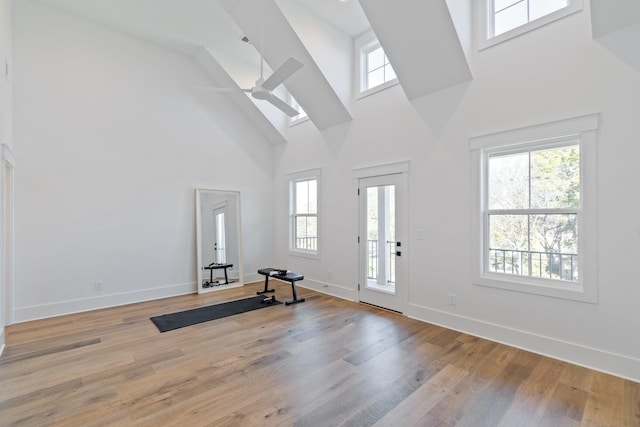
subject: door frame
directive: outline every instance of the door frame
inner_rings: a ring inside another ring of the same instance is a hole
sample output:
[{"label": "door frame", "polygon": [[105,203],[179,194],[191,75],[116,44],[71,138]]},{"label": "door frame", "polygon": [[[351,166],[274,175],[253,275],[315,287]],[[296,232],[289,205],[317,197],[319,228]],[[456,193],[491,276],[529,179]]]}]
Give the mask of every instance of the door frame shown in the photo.
[{"label": "door frame", "polygon": [[3,294],[0,300],[4,302],[4,307],[0,312],[4,311],[4,318],[1,320],[0,325],[8,326],[13,324],[14,318],[14,235],[15,219],[14,214],[15,192],[15,175],[16,159],[10,147],[6,144],[2,144],[2,167],[0,180],[2,184],[2,246],[1,250],[2,256],[1,265],[0,290]]},{"label": "door frame", "polygon": [[[360,200],[358,194],[360,179],[399,174],[402,187],[400,197],[396,194],[397,213],[396,220],[402,224],[401,228],[396,230],[397,240],[402,242],[402,256],[396,264],[396,293],[401,314],[407,311],[410,284],[409,277],[409,256],[410,252],[409,237],[409,179],[410,161],[398,162],[354,169],[352,173],[355,198],[355,230],[357,230],[355,250],[358,262],[355,274],[356,292],[356,300],[360,301],[360,288],[365,284],[361,284],[361,273],[365,267],[361,256],[360,245],[365,243],[360,235]],[[359,236],[362,243],[357,242]]]}]

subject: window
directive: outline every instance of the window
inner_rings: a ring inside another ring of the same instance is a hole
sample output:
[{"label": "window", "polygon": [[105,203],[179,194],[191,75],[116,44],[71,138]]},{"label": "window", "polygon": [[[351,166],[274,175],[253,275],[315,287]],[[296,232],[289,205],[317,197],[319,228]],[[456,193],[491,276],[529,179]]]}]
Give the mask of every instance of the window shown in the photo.
[{"label": "window", "polygon": [[290,251],[294,253],[305,255],[318,255],[318,211],[319,189],[319,170],[315,170],[296,174],[290,178]]},{"label": "window", "polygon": [[482,18],[483,37],[481,37],[480,48],[484,48],[522,34],[566,16],[576,12],[582,9],[582,0],[484,0],[485,9],[483,13],[479,14]]},{"label": "window", "polygon": [[300,113],[296,116],[291,118],[291,125],[292,125],[308,120],[308,116],[306,112],[302,108],[295,99],[296,98],[291,97],[291,101],[292,107],[298,111]]},{"label": "window", "polygon": [[[481,211],[476,226],[478,253],[476,283],[508,289],[588,301],[595,300],[595,164],[594,155],[596,115],[557,123],[512,131],[472,139],[471,143],[480,177],[476,201]],[[556,131],[559,126],[569,129],[570,133]]]},{"label": "window", "polygon": [[579,277],[578,236],[578,218],[581,214],[580,203],[580,141],[568,140],[552,146],[539,145],[511,150],[499,150],[486,152],[486,205],[484,211],[488,242],[487,267],[490,272],[577,282]]},{"label": "window", "polygon": [[397,83],[397,77],[383,49],[378,41],[374,40],[360,49],[361,77],[361,85],[360,90],[361,94],[365,95],[373,92],[377,89],[383,89]]}]

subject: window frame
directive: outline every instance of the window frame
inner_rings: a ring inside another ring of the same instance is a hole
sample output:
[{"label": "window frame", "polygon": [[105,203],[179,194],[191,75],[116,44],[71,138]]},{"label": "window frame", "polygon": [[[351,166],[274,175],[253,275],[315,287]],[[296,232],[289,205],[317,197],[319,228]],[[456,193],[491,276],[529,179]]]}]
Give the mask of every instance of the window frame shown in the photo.
[{"label": "window frame", "polygon": [[290,117],[290,126],[294,126],[299,124],[310,120],[308,115],[293,96],[290,96],[291,106],[300,113],[294,117]]},{"label": "window frame", "polygon": [[494,21],[493,0],[483,0],[476,3],[479,9],[476,14],[479,25],[478,50],[482,50],[519,36],[578,12],[583,9],[583,0],[568,0],[568,6],[528,22],[498,35],[494,35]]},{"label": "window frame", "polygon": [[[321,199],[321,168],[315,169],[288,174],[289,200],[289,241],[288,246],[289,254],[292,255],[320,259],[320,254],[321,242],[320,233],[321,227],[320,223]],[[316,191],[317,209],[315,214],[300,214],[296,213],[296,184],[300,182],[311,181],[316,180]],[[300,216],[308,217],[312,216],[316,218],[316,223],[317,227],[316,232],[317,238],[315,250],[304,249],[296,247],[296,219]]]},{"label": "window frame", "polygon": [[[474,200],[472,229],[473,243],[473,273],[472,282],[476,285],[485,286],[546,296],[593,303],[597,302],[597,255],[596,190],[596,134],[598,126],[598,115],[593,115],[471,138],[470,143],[475,181],[473,196]],[[579,208],[561,209],[563,211],[575,211],[578,215],[578,263],[580,270],[577,281],[569,281],[491,272],[489,266],[489,243],[488,174],[488,162],[491,155],[523,152],[577,144],[580,149],[580,204]]]},{"label": "window frame", "polygon": [[378,39],[370,32],[356,41],[357,62],[358,66],[357,83],[358,92],[356,95],[356,99],[360,99],[394,86],[398,85],[399,81],[397,77],[387,81],[379,85],[369,88],[365,87],[368,81],[367,58],[367,54],[378,47],[382,48],[386,59],[388,58]]}]

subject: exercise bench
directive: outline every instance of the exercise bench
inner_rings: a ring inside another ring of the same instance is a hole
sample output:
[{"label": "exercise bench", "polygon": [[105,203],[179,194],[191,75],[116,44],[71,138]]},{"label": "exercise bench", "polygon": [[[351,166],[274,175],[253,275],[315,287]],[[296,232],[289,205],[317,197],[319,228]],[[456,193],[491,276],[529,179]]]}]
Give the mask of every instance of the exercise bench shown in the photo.
[{"label": "exercise bench", "polygon": [[[223,285],[225,284],[229,284],[227,269],[234,266],[233,264],[227,263],[216,263],[214,262],[203,268],[205,270],[210,270],[210,277],[209,281],[205,281],[203,284],[204,288],[215,286]],[[224,269],[224,274],[225,280],[223,284],[218,281],[213,281],[213,272],[218,269]]]},{"label": "exercise bench", "polygon": [[[298,298],[296,291],[295,282],[303,280],[305,276],[295,273],[289,272],[283,269],[266,268],[258,270],[258,273],[265,276],[264,290],[256,292],[259,295],[270,292],[275,292],[275,289],[268,289],[269,279],[270,277],[287,282],[291,283],[293,299],[285,302],[285,305],[289,305],[304,302],[305,298]],[[272,297],[269,297],[264,300],[272,300]]]}]

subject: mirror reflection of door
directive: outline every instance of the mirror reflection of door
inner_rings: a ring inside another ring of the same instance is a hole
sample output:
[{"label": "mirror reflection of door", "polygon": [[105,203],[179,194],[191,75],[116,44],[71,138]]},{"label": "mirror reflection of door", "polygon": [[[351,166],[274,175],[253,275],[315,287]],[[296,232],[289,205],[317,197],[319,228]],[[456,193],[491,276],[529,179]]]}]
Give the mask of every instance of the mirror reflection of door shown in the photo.
[{"label": "mirror reflection of door", "polygon": [[225,218],[226,212],[226,206],[219,208],[213,210],[214,218],[214,249],[215,263],[222,264],[226,263],[226,222]]},{"label": "mirror reflection of door", "polygon": [[359,300],[365,302],[401,312],[401,304],[399,300],[397,287],[402,285],[397,282],[396,265],[402,252],[402,244],[398,240],[396,233],[398,213],[397,195],[401,188],[401,174],[360,179],[360,247],[361,267]]}]

